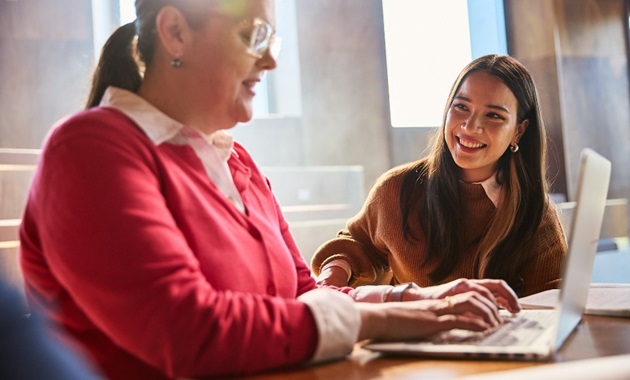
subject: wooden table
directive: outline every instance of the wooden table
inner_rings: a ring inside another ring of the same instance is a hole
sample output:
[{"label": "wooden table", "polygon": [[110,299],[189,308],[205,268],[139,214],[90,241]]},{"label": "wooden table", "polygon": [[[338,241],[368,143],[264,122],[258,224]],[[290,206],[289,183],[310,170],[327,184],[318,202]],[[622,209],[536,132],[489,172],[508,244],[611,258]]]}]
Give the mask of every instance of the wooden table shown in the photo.
[{"label": "wooden table", "polygon": [[[416,357],[386,356],[357,347],[347,359],[330,363],[310,367],[272,372],[246,378],[251,380],[274,379],[340,379],[345,380],[366,379],[445,379],[468,375],[527,367],[549,363],[505,361],[434,359]],[[551,363],[626,354],[630,354],[630,318],[618,318],[586,315]]]}]

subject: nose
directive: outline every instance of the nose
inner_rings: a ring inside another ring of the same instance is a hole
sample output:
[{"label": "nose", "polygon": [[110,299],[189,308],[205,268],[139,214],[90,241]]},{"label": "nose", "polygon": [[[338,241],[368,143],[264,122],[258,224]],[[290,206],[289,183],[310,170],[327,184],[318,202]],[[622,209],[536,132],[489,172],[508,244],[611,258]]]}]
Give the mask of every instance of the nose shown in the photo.
[{"label": "nose", "polygon": [[270,70],[274,70],[277,66],[276,56],[271,50],[271,48],[268,48],[265,52],[257,61],[256,65],[262,69],[270,71]]},{"label": "nose", "polygon": [[278,35],[273,35],[270,39],[268,47],[260,58],[257,63],[262,69],[267,70],[274,70],[277,66],[277,59],[281,49],[282,44],[282,40]]},{"label": "nose", "polygon": [[481,123],[480,116],[475,113],[471,113],[470,116],[465,119],[460,126],[463,129],[469,130],[472,132],[480,132],[483,128]]}]

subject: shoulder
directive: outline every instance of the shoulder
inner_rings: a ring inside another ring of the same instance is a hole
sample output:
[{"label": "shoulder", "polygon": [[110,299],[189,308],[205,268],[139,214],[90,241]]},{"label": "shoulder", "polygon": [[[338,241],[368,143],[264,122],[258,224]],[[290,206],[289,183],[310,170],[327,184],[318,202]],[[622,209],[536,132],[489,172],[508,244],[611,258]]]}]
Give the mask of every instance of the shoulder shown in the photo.
[{"label": "shoulder", "polygon": [[238,161],[239,162],[250,170],[251,174],[255,176],[259,176],[263,177],[262,171],[258,165],[255,160],[246,148],[238,142],[234,141],[233,151]]},{"label": "shoulder", "polygon": [[134,122],[118,111],[110,108],[95,107],[81,112],[62,120],[53,127],[45,139],[40,164],[41,172],[54,173],[59,174],[63,171],[79,170],[88,171],[98,168],[102,174],[107,168],[114,169],[129,165],[155,171],[158,154],[157,147]]},{"label": "shoulder", "polygon": [[262,171],[256,161],[245,147],[236,141],[234,141],[233,152],[234,150],[233,158],[235,158],[238,163],[237,165],[241,165],[247,169],[244,170],[248,171],[253,181],[260,181],[265,184],[266,187],[271,188],[271,185],[268,180],[266,176]]},{"label": "shoulder", "polygon": [[243,145],[236,141],[234,141],[233,151],[236,153],[240,160],[248,166],[252,166],[255,167],[257,166],[253,158],[246,148]]},{"label": "shoulder", "polygon": [[543,221],[559,221],[560,219],[557,207],[549,198],[550,197],[546,197],[543,209]]},{"label": "shoulder", "polygon": [[416,179],[421,179],[423,175],[422,168],[424,164],[424,160],[420,160],[399,165],[390,169],[381,175],[376,181],[373,188],[379,188],[383,187],[388,188],[392,187],[395,188],[400,188],[403,182],[408,175],[412,176]]},{"label": "shoulder", "polygon": [[122,123],[125,124],[134,124],[128,117],[118,110],[108,107],[94,107],[74,114],[60,120],[53,128],[58,129],[86,128],[108,126],[114,128]]},{"label": "shoulder", "polygon": [[556,207],[552,201],[547,198],[544,205],[542,218],[540,223],[540,227],[539,231],[550,234],[556,236],[562,236],[564,239],[564,230],[561,218]]},{"label": "shoulder", "polygon": [[367,199],[367,204],[376,203],[398,204],[403,187],[408,188],[404,185],[410,181],[414,183],[421,179],[422,174],[422,170],[419,170],[420,166],[423,161],[416,161],[399,165],[388,170],[379,176],[370,190]]},{"label": "shoulder", "polygon": [[46,139],[47,144],[53,146],[56,144],[77,138],[91,138],[116,141],[118,143],[122,143],[122,136],[127,135],[134,135],[139,138],[145,134],[136,126],[134,122],[121,112],[115,109],[106,107],[94,107],[64,118],[52,127]]},{"label": "shoulder", "polygon": [[148,154],[155,149],[155,145],[137,125],[123,113],[113,108],[105,107],[95,107],[75,114],[63,119],[53,126],[45,140],[43,153],[47,156],[58,150],[69,151],[75,155],[80,153],[84,158],[96,156],[104,152],[135,156]]}]

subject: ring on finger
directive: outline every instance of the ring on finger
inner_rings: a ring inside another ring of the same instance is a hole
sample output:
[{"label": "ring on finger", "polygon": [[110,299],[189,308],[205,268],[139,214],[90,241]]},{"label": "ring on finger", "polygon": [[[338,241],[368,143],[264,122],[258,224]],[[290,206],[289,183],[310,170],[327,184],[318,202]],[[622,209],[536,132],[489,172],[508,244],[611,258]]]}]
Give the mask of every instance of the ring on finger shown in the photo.
[{"label": "ring on finger", "polygon": [[450,313],[453,314],[455,313],[454,308],[454,304],[450,296],[446,296],[444,299],[447,303],[449,307]]}]

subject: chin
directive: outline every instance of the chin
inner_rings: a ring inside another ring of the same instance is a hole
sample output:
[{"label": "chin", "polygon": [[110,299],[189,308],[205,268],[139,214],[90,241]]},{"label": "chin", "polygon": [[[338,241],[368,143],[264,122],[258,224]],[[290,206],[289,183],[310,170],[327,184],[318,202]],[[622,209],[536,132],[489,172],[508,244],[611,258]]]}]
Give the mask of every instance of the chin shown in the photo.
[{"label": "chin", "polygon": [[237,123],[246,123],[252,120],[252,114],[249,114],[245,116],[239,116],[241,117],[237,118]]},{"label": "chin", "polygon": [[235,111],[233,115],[237,123],[246,123],[252,120],[253,116],[253,108],[251,103],[249,104],[241,104]]}]

